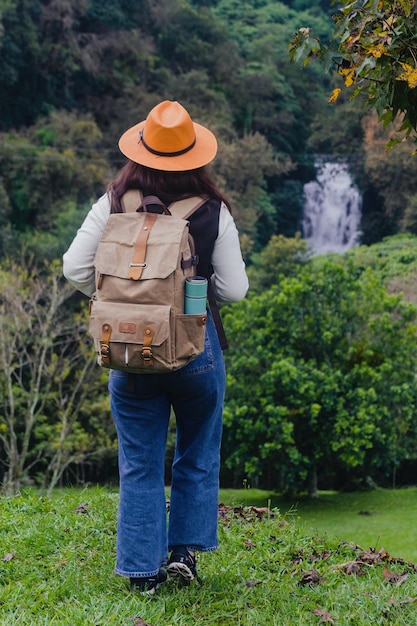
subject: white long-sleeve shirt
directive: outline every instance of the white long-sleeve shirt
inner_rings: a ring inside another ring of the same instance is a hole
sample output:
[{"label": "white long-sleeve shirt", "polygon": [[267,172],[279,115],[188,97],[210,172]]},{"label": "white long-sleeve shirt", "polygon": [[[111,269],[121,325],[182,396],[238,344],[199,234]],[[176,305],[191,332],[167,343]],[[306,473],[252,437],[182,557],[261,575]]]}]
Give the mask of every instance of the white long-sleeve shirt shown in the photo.
[{"label": "white long-sleeve shirt", "polygon": [[[241,252],[237,229],[232,216],[223,202],[220,211],[218,236],[216,240],[211,261],[214,272],[211,280],[216,298],[220,303],[236,302],[244,298],[249,286],[244,263]],[[95,280],[94,259],[97,248],[110,213],[110,203],[108,194],[104,194],[92,207],[63,258],[63,272],[68,281],[78,290],[90,297],[95,293]]]}]

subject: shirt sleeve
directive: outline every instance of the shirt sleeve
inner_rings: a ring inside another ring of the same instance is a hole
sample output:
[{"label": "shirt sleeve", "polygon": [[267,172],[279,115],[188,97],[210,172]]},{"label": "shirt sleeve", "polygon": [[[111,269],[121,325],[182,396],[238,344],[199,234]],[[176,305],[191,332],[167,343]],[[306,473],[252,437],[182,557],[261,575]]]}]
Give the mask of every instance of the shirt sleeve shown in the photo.
[{"label": "shirt sleeve", "polygon": [[221,302],[227,303],[240,301],[244,298],[249,288],[249,284],[241,251],[238,232],[232,216],[226,206],[222,202],[219,221],[219,233],[215,243],[212,259],[212,264],[214,271],[211,279],[216,299]]},{"label": "shirt sleeve", "polygon": [[89,297],[92,296],[95,290],[95,278],[94,259],[97,248],[110,213],[110,205],[108,195],[104,194],[92,207],[78,231],[74,239],[69,248],[63,257],[63,274],[67,279],[75,288]]}]

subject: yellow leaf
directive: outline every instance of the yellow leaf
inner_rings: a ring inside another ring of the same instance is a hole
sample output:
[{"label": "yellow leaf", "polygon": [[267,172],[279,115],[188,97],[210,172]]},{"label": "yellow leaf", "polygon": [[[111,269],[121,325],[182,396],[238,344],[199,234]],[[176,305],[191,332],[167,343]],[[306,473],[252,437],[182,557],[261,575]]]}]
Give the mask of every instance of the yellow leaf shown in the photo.
[{"label": "yellow leaf", "polygon": [[333,103],[337,100],[342,90],[339,88],[335,88],[337,89],[334,89],[328,99],[328,103],[332,104]]},{"label": "yellow leaf", "polygon": [[343,76],[345,86],[348,87],[354,84],[355,82],[355,72],[353,68],[346,68],[348,69],[343,69],[338,72],[339,74]]},{"label": "yellow leaf", "polygon": [[409,87],[412,89],[417,87],[417,68],[414,68],[408,64],[401,62],[400,64],[404,71],[395,79],[400,80],[407,82]]},{"label": "yellow leaf", "polygon": [[379,58],[383,55],[387,53],[386,52],[384,45],[380,44],[379,44],[374,48],[370,48],[369,50],[369,54],[370,54],[375,58]]}]

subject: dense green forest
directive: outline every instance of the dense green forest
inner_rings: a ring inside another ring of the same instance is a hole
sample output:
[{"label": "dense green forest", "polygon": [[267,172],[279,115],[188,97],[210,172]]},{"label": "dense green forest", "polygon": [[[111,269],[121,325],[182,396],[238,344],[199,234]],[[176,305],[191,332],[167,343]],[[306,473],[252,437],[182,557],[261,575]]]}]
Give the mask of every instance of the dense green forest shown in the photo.
[{"label": "dense green forest", "polygon": [[[294,32],[307,23],[324,41],[331,31],[334,8],[328,1],[217,0],[0,0],[0,364],[0,471],[6,491],[11,493],[30,480],[46,491],[61,481],[110,480],[116,478],[116,441],[106,395],[106,374],[96,368],[86,330],[86,303],[62,280],[60,259],[95,197],[100,196],[124,162],[116,143],[124,130],[145,117],[150,108],[163,99],[180,100],[196,120],[211,127],[220,141],[212,173],[231,201],[251,279],[251,294],[245,302],[222,310],[233,347],[228,352],[229,390],[226,402],[222,481],[240,485],[245,477],[271,488],[314,491],[317,485],[347,487],[374,481],[384,485],[406,480],[417,458],[415,367],[415,306],[413,296],[417,225],[417,166],[406,143],[396,146],[395,155],[383,149],[393,131],[385,130],[360,100],[342,96],[332,105],[327,102],[338,77],[310,64],[303,68],[289,61],[288,46]],[[314,178],[317,156],[346,161],[363,198],[362,247],[342,257],[311,258],[299,234],[304,184]]]}]

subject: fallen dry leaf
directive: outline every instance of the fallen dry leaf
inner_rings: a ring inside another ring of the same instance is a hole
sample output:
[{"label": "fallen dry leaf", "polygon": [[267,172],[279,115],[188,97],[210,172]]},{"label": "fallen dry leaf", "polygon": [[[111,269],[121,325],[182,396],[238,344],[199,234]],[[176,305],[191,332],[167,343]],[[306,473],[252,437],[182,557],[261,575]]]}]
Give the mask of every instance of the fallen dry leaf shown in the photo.
[{"label": "fallen dry leaf", "polygon": [[346,569],[346,574],[351,575],[355,574],[357,575],[361,575],[365,574],[361,567],[363,563],[355,561],[348,563]]},{"label": "fallen dry leaf", "polygon": [[313,614],[318,616],[322,616],[319,623],[326,623],[334,625],[334,620],[330,614],[328,612],[324,610],[316,609],[317,610],[313,610]]},{"label": "fallen dry leaf", "polygon": [[408,598],[401,600],[397,600],[396,598],[392,598],[387,604],[393,606],[399,606],[413,603],[417,603],[417,597],[411,597],[413,598]]},{"label": "fallen dry leaf", "polygon": [[316,586],[321,582],[323,577],[319,574],[317,570],[314,569],[310,571],[303,571],[303,575],[299,582],[299,585],[307,585],[312,586],[310,587]]},{"label": "fallen dry leaf", "polygon": [[84,502],[86,503],[81,504],[76,508],[75,512],[84,514],[88,513],[89,502]]},{"label": "fallen dry leaf", "polygon": [[377,552],[373,549],[371,549],[371,550],[363,552],[360,556],[360,560],[367,563],[372,564],[377,562],[382,559],[389,557],[389,554],[383,549],[378,552]]},{"label": "fallen dry leaf", "polygon": [[222,519],[229,520],[232,516],[236,517],[237,516],[241,518],[245,521],[249,521],[262,520],[265,515],[269,517],[274,517],[274,513],[267,507],[257,507],[253,506],[245,507],[241,505],[237,506],[231,506],[220,503],[218,507],[218,517]]},{"label": "fallen dry leaf", "polygon": [[410,598],[404,599],[399,601],[399,605],[404,605],[412,603],[417,603],[417,597],[413,597],[415,598]]},{"label": "fallen dry leaf", "polygon": [[407,572],[400,574],[396,572],[389,571],[387,567],[385,567],[383,571],[383,575],[386,582],[392,583],[397,585],[398,586],[402,584],[402,583],[406,581],[409,575]]},{"label": "fallen dry leaf", "polygon": [[314,561],[319,561],[324,560],[330,557],[331,556],[331,552],[328,550],[323,550],[323,551],[319,553],[315,551],[311,554],[310,559]]},{"label": "fallen dry leaf", "polygon": [[258,585],[262,584],[262,581],[256,580],[258,581],[247,581],[246,583],[246,587],[248,588],[252,588],[257,586]]},{"label": "fallen dry leaf", "polygon": [[147,623],[140,617],[129,618],[133,622],[133,626],[151,626],[151,625]]},{"label": "fallen dry leaf", "polygon": [[253,506],[249,507],[249,510],[254,512],[258,518],[262,519],[265,514],[269,517],[273,517],[273,514],[271,510],[267,507],[258,507]]}]

